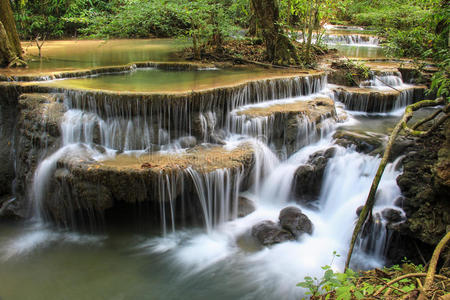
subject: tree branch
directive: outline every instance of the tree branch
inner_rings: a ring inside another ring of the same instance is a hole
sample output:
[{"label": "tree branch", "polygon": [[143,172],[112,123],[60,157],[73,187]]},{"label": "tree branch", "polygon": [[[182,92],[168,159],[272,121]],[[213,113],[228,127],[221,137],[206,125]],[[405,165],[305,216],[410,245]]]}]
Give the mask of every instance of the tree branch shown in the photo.
[{"label": "tree branch", "polygon": [[436,268],[439,258],[441,252],[447,243],[450,239],[450,232],[447,232],[445,236],[444,236],[436,247],[433,253],[428,270],[427,274],[426,275],[424,287],[419,296],[418,300],[423,300],[427,299],[426,294],[431,288],[432,285],[434,280],[436,269]]}]

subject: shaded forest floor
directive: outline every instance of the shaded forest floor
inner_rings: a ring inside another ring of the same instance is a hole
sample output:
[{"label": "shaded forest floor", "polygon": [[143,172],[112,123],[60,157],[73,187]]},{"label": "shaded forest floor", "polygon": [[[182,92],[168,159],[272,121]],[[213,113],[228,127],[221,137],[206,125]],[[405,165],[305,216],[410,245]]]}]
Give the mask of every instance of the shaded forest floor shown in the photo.
[{"label": "shaded forest floor", "polygon": [[[200,52],[201,56],[200,61],[207,63],[227,63],[239,65],[253,64],[262,66],[308,68],[315,68],[320,61],[327,58],[338,58],[337,49],[332,49],[322,48],[312,44],[311,53],[312,59],[310,64],[295,66],[279,66],[271,64],[267,59],[265,52],[265,46],[260,39],[255,39],[247,38],[238,40],[236,39],[224,41],[224,42],[220,48],[210,45],[201,48]],[[178,56],[188,60],[195,60],[193,47],[187,47],[178,53]],[[293,42],[296,47],[297,47],[300,58],[304,57],[303,43]]]}]

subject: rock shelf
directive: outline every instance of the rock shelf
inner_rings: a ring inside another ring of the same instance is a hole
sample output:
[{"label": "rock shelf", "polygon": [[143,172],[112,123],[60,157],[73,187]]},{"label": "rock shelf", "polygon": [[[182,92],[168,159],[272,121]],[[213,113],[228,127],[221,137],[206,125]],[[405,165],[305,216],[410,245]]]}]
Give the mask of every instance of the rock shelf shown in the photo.
[{"label": "rock shelf", "polygon": [[345,104],[346,109],[355,111],[372,112],[387,112],[413,103],[423,98],[424,92],[426,88],[425,86],[411,86],[409,87],[393,88],[380,90],[368,88],[338,87],[333,89],[337,100]]},{"label": "rock shelf", "polygon": [[237,198],[238,192],[245,184],[244,180],[251,171],[253,163],[253,150],[250,145],[244,144],[236,148],[228,149],[219,146],[205,147],[196,147],[182,153],[158,153],[138,155],[120,154],[113,158],[102,161],[97,161],[91,158],[92,149],[82,146],[75,151],[63,156],[57,161],[54,173],[54,185],[58,191],[57,196],[46,199],[45,206],[53,219],[60,222],[70,221],[70,215],[79,210],[90,211],[98,214],[121,203],[151,202],[162,205],[174,205],[183,198],[190,206],[195,207],[201,203],[199,193],[200,185],[211,185],[212,190],[224,188],[229,188],[235,199],[235,203],[229,203],[228,212],[234,206],[237,211]]}]

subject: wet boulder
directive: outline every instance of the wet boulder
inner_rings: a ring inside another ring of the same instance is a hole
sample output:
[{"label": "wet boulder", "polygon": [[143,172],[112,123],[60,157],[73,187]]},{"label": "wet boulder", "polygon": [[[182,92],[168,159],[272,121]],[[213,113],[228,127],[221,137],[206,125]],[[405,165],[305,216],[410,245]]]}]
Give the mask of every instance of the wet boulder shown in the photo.
[{"label": "wet boulder", "polygon": [[364,205],[359,206],[356,210],[356,215],[359,217],[362,212],[363,208],[364,210]]},{"label": "wet boulder", "polygon": [[401,196],[399,197],[394,201],[394,205],[401,208],[404,206],[405,198],[406,197]]},{"label": "wet boulder", "polygon": [[385,208],[381,213],[382,216],[387,222],[392,223],[397,223],[405,220],[401,211],[396,209],[390,208]]},{"label": "wet boulder", "polygon": [[306,164],[302,165],[296,170],[294,180],[294,195],[298,201],[305,203],[317,200],[320,194],[322,183],[323,176],[328,162],[330,158],[334,156],[336,148],[332,147],[324,151],[320,151],[316,152],[310,156]]},{"label": "wet boulder", "polygon": [[239,196],[238,201],[238,217],[241,218],[246,216],[252,213],[256,210],[255,206],[254,201],[242,196]]},{"label": "wet boulder", "polygon": [[383,143],[379,135],[362,132],[357,132],[342,130],[335,133],[333,137],[335,139],[335,143],[345,148],[354,147],[356,151],[368,154],[377,150],[383,148]]},{"label": "wet boulder", "polygon": [[214,130],[216,131],[212,132],[210,136],[211,142],[222,145],[225,145],[226,143],[225,141],[227,137],[227,133],[224,130],[220,129],[218,130]]},{"label": "wet boulder", "polygon": [[299,208],[291,206],[285,208],[280,212],[279,219],[280,224],[283,229],[287,230],[293,234],[297,238],[298,238],[305,233],[312,234],[313,230],[313,225],[309,218],[304,214],[302,212]]},{"label": "wet boulder", "polygon": [[290,232],[282,228],[280,225],[268,220],[256,224],[252,228],[251,234],[264,246],[268,246],[279,243],[295,239],[294,235]]},{"label": "wet boulder", "polygon": [[409,152],[414,145],[414,137],[402,136],[401,135],[396,138],[395,142],[392,146],[390,155],[389,160],[392,161],[399,157],[400,156],[405,154]]},{"label": "wet boulder", "polygon": [[179,143],[182,148],[191,148],[195,147],[197,143],[197,139],[193,136],[187,136],[179,138]]},{"label": "wet boulder", "polygon": [[0,218],[3,217],[14,217],[15,214],[13,208],[14,200],[15,202],[16,198],[10,195],[6,195],[8,196],[0,197]]}]

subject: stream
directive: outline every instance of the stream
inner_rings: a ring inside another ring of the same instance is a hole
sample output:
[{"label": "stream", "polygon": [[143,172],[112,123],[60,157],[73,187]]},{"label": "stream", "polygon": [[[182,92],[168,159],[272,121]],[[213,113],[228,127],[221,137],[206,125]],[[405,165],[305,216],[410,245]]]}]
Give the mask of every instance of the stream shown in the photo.
[{"label": "stream", "polygon": [[[106,104],[118,102],[113,94],[101,95],[102,104],[82,91],[69,89],[79,87],[98,90],[143,92],[187,90],[232,83],[249,77],[246,71],[202,70],[193,72],[144,69],[130,73],[52,81],[43,85],[68,88],[64,95],[65,112],[60,125],[62,140],[58,150],[42,158],[36,171],[30,191],[32,218],[21,223],[2,221],[0,228],[0,298],[5,300],[16,299],[250,299],[299,299],[306,291],[296,286],[306,276],[322,277],[323,271],[320,267],[331,264],[333,269],[342,271],[358,208],[364,204],[381,158],[357,152],[354,147],[345,148],[336,144],[332,134],[341,129],[376,133],[384,136],[400,117],[404,107],[412,101],[412,94],[399,95],[398,105],[378,112],[369,112],[355,109],[348,103],[340,102],[334,85],[328,84],[325,76],[308,75],[297,80],[279,79],[257,81],[259,85],[235,91],[224,103],[205,96],[198,108],[179,106],[166,110],[160,107],[140,106],[136,113],[123,101],[114,106]],[[58,227],[46,221],[45,200],[51,196],[66,205],[66,198],[54,192],[52,177],[66,158],[114,164],[120,155],[139,158],[156,145],[161,153],[170,155],[189,152],[182,138],[194,136],[197,124],[201,130],[196,143],[205,147],[215,144],[214,135],[220,133],[222,147],[228,150],[250,145],[254,152],[254,165],[247,175],[251,182],[241,190],[245,168],[219,168],[205,174],[194,168],[187,168],[183,174],[194,186],[189,192],[199,199],[198,223],[181,225],[189,212],[180,209],[175,190],[178,178],[162,177],[159,183],[160,203],[156,205],[159,218],[154,219],[144,211],[149,207],[137,205],[131,212],[115,212],[120,216],[107,224],[101,222],[90,228]],[[263,220],[278,221],[279,211],[288,206],[299,207],[315,226],[312,234],[268,247],[261,247],[250,234],[252,226]],[[307,163],[311,155],[331,148],[335,150],[325,169],[318,198],[309,203],[299,202],[292,192],[298,168]],[[277,115],[259,116],[260,109],[282,109],[318,99],[333,99],[336,106],[335,113],[314,119],[306,114],[292,123],[296,131],[293,139],[285,135],[281,141],[275,137],[280,124]],[[384,266],[384,254],[389,238],[385,228],[386,220],[382,219],[376,236],[362,239],[353,259],[353,266],[364,269]],[[377,40],[360,33],[330,34],[324,39],[350,57],[380,57],[382,52]],[[393,204],[401,194],[395,178],[401,173],[398,160],[388,164],[380,184],[375,213],[391,208],[401,210]],[[239,196],[244,196],[254,202],[255,211],[238,219],[236,209]],[[120,63],[151,59],[151,55],[143,56],[142,49],[129,53],[127,48],[121,48]],[[382,78],[398,88],[409,88],[397,73]],[[374,79],[361,87],[377,91],[385,89]],[[117,55],[111,53],[98,59],[100,65],[109,63]],[[83,60],[96,60],[88,55],[83,55]],[[155,56],[171,56],[164,51]],[[334,258],[333,251],[342,256]]]}]

